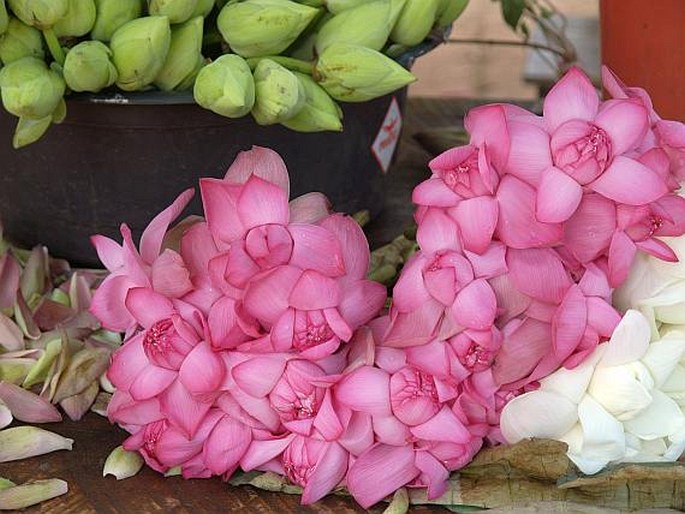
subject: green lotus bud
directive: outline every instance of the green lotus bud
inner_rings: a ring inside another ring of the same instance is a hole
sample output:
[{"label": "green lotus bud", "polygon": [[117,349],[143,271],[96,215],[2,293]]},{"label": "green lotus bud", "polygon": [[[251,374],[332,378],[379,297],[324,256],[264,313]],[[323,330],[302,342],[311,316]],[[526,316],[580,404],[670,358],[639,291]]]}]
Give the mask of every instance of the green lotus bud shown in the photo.
[{"label": "green lotus bud", "polygon": [[255,89],[254,80],[250,68],[243,58],[234,54],[225,54],[201,69],[196,78],[194,86],[194,99],[201,106],[225,117],[234,118],[242,117],[251,111],[255,101]]},{"label": "green lotus bud", "polygon": [[334,43],[327,47],[319,57],[314,70],[314,79],[335,99],[348,102],[364,102],[384,95],[403,87],[416,80],[410,72],[393,60],[377,51],[359,46],[340,43]]},{"label": "green lotus bud", "polygon": [[114,84],[118,77],[117,70],[111,61],[112,52],[105,44],[99,41],[84,41],[74,46],[66,55],[63,72],[66,83],[71,90],[78,92],[86,91],[91,92],[97,92]]},{"label": "green lotus bud", "polygon": [[326,0],[293,0],[296,2],[305,5],[318,8],[320,7],[324,7],[326,3]]},{"label": "green lotus bud", "polygon": [[255,82],[255,104],[252,110],[252,114],[256,122],[261,125],[269,125],[282,122],[296,115],[304,105],[306,98],[306,94],[303,85],[294,73],[270,59],[261,59],[257,65],[253,74]]},{"label": "green lotus bud", "polygon": [[16,60],[26,57],[35,57],[40,59],[44,59],[43,43],[43,39],[40,31],[35,28],[25,24],[15,17],[10,17],[6,32],[0,36],[0,59],[6,65]]},{"label": "green lotus bud", "polygon": [[193,12],[190,17],[191,18],[198,16],[207,17],[212,10],[215,4],[214,0],[198,0],[195,8]]},{"label": "green lotus bud", "polygon": [[0,35],[2,35],[7,29],[9,21],[9,18],[5,4],[5,0],[0,0]]},{"label": "green lotus bud", "polygon": [[397,20],[406,0],[375,0],[346,10],[334,16],[320,28],[316,41],[316,47],[318,55],[329,45],[336,42],[353,44],[363,46],[377,50],[381,50],[385,44],[391,31]]},{"label": "green lotus bud", "polygon": [[293,72],[300,81],[304,87],[305,95],[305,101],[304,105],[296,115],[280,123],[288,128],[301,132],[337,131],[341,131],[343,127],[341,122],[342,112],[340,108],[323,89],[313,80],[311,76],[297,72]]},{"label": "green lotus bud", "polygon": [[38,119],[50,116],[57,107],[65,92],[65,83],[61,76],[53,70],[49,69],[45,62],[33,57],[25,57],[11,63],[4,68],[0,70],[0,85],[3,105],[7,111],[16,116]]},{"label": "green lotus bud", "polygon": [[159,89],[167,91],[175,89],[190,76],[197,73],[198,67],[202,64],[203,60],[201,53],[204,20],[200,15],[182,24],[171,27],[171,41],[169,49],[164,65],[153,82]]},{"label": "green lotus bud", "polygon": [[326,0],[326,8],[332,13],[337,14],[345,10],[359,6],[364,4],[368,2],[368,0]]},{"label": "green lotus bud", "polygon": [[239,3],[229,3],[221,11],[217,20],[217,25],[223,37],[234,52],[244,57],[275,55],[280,53],[293,43],[318,13],[317,9],[293,2],[289,0],[247,0]]},{"label": "green lotus bud", "polygon": [[96,14],[96,8],[94,0],[68,0],[69,7],[66,15],[55,24],[53,28],[57,37],[79,37],[84,35],[91,31],[95,22]]},{"label": "green lotus bud", "polygon": [[95,0],[96,10],[96,18],[95,23],[91,32],[91,38],[105,42],[109,42],[113,34],[123,25],[141,16],[143,8],[143,0]]},{"label": "green lotus bud", "polygon": [[67,14],[69,5],[68,0],[7,0],[7,3],[16,16],[23,22],[28,25],[34,26],[41,30],[52,28],[55,24]]},{"label": "green lotus bud", "polygon": [[403,9],[390,35],[390,39],[395,42],[403,45],[414,46],[422,42],[430,32],[434,24],[438,10],[443,0],[407,0]]},{"label": "green lotus bud", "polygon": [[441,5],[439,5],[436,15],[436,24],[440,27],[444,27],[450,24],[458,18],[463,13],[469,2],[469,0],[442,0]]},{"label": "green lotus bud", "polygon": [[115,476],[117,480],[128,478],[137,474],[145,462],[138,452],[130,451],[125,450],[122,446],[118,446],[110,453],[105,462],[103,470],[103,476],[111,475]]},{"label": "green lotus bud", "polygon": [[182,23],[189,19],[197,6],[198,0],[148,0],[148,11],[150,15],[159,16],[167,16],[171,24]]},{"label": "green lotus bud", "polygon": [[152,83],[163,66],[170,47],[171,33],[168,18],[164,16],[147,16],[130,21],[121,27],[113,34],[110,44],[112,52],[112,59],[119,75],[116,83],[119,88],[126,91],[138,90]]}]

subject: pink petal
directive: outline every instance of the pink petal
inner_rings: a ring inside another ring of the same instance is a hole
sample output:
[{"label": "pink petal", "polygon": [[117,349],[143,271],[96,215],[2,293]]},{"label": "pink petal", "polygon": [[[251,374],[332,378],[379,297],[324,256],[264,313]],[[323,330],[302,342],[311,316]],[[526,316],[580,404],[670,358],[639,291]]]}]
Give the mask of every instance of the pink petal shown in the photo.
[{"label": "pink petal", "polygon": [[238,214],[246,229],[266,224],[288,224],[289,216],[288,198],[286,190],[253,175],[249,178],[241,192],[237,204]]},{"label": "pink petal", "polygon": [[177,377],[178,372],[150,364],[150,365],[145,367],[142,373],[138,374],[132,382],[129,389],[130,396],[137,401],[143,401],[157,396],[167,389]]},{"label": "pink petal", "polygon": [[253,357],[233,367],[231,373],[238,386],[247,393],[255,397],[264,397],[268,395],[276,384],[282,377],[286,362],[285,359],[274,356],[268,356],[264,357]]},{"label": "pink petal", "polygon": [[393,306],[402,312],[409,312],[418,308],[431,300],[431,296],[425,285],[423,275],[423,268],[427,263],[427,256],[421,250],[410,258],[404,266],[396,284],[393,289]]},{"label": "pink petal", "polygon": [[225,181],[212,178],[204,178],[199,181],[205,216],[209,229],[216,240],[229,243],[243,236],[246,230],[239,216],[237,204],[241,188],[227,184]]},{"label": "pink petal", "polygon": [[518,290],[532,298],[556,304],[560,303],[572,282],[562,262],[553,250],[542,248],[532,248],[523,250],[509,249],[507,253],[507,262],[511,279]]},{"label": "pink petal", "polygon": [[533,188],[520,180],[510,175],[505,175],[502,180],[496,195],[499,206],[499,214],[496,235],[503,243],[512,248],[524,248],[553,246],[561,241],[563,234],[563,228],[561,224],[550,224],[537,221],[535,214],[536,194]]},{"label": "pink petal", "polygon": [[236,468],[240,460],[247,450],[252,440],[252,434],[250,429],[243,424],[233,419],[228,416],[224,416],[216,425],[209,436],[204,443],[202,453],[205,465],[216,475],[221,475]]},{"label": "pink petal", "polygon": [[193,277],[206,275],[209,265],[210,260],[215,257],[218,252],[216,245],[213,239],[207,223],[197,223],[188,229],[183,235],[180,245],[180,251],[183,261],[185,262]]},{"label": "pink petal", "polygon": [[323,310],[326,321],[331,329],[337,337],[344,341],[348,341],[352,338],[353,332],[353,328],[348,323],[340,314],[337,308],[329,308]]},{"label": "pink petal", "polygon": [[143,327],[148,328],[152,326],[157,321],[171,317],[176,311],[171,301],[166,297],[147,288],[141,287],[132,287],[128,292],[126,296],[125,303],[127,309]]},{"label": "pink petal", "polygon": [[550,223],[556,223],[565,221],[573,215],[581,201],[583,194],[580,184],[564,172],[554,167],[550,167],[542,173],[540,184],[539,183],[536,205],[536,216],[539,221]]},{"label": "pink petal", "polygon": [[510,146],[510,141],[505,112],[502,106],[495,104],[490,104],[470,109],[464,121],[465,128],[469,133],[471,137],[471,144],[478,147],[486,147],[492,158],[493,163],[498,170],[503,170],[508,158]]},{"label": "pink petal", "polygon": [[434,207],[451,207],[456,205],[460,201],[460,197],[448,187],[446,183],[441,178],[433,177],[420,183],[413,189],[412,196],[412,202],[416,204]]},{"label": "pink petal", "polygon": [[616,156],[624,153],[629,150],[636,148],[644,137],[649,127],[648,112],[640,100],[636,99],[620,100],[609,100],[602,103],[595,121],[596,125],[600,127],[610,136],[612,153]]},{"label": "pink petal", "polygon": [[157,421],[166,418],[165,414],[160,410],[160,402],[158,398],[142,401],[135,401],[126,393],[122,391],[116,391],[111,399],[107,409],[108,418],[112,421],[125,425],[143,425]]},{"label": "pink petal", "polygon": [[530,185],[537,186],[539,182],[541,173],[552,165],[552,158],[550,148],[550,135],[542,128],[530,123],[519,121],[509,121],[509,131],[511,139],[511,148],[506,168],[506,172],[519,178]]},{"label": "pink petal", "polygon": [[391,322],[384,336],[382,343],[385,346],[402,348],[412,346],[424,344],[434,337],[441,319],[444,313],[444,307],[437,301],[431,300],[425,302],[422,306],[408,313],[397,312],[393,314]]},{"label": "pink petal", "polygon": [[600,298],[591,298],[587,298],[587,308],[588,316],[587,321],[588,325],[592,327],[603,337],[610,337],[621,319],[620,313],[606,301]]},{"label": "pink petal", "polygon": [[331,205],[327,197],[321,193],[317,192],[310,192],[296,198],[289,203],[290,215],[290,223],[317,223],[330,214]]},{"label": "pink petal", "polygon": [[424,284],[426,289],[433,298],[446,306],[450,306],[454,301],[457,291],[457,287],[454,269],[450,268],[442,268],[432,271],[426,271],[424,275]]},{"label": "pink petal", "polygon": [[575,351],[582,339],[586,327],[588,315],[588,306],[584,295],[578,286],[574,286],[570,288],[563,301],[557,310],[552,321],[552,331],[553,335],[552,346],[553,350],[559,361],[563,361]]},{"label": "pink petal", "polygon": [[507,272],[507,267],[505,258],[506,252],[506,246],[497,241],[493,241],[483,253],[479,254],[470,252],[465,249],[464,254],[472,265],[473,271],[476,278],[484,278],[489,279],[503,274]]},{"label": "pink petal", "polygon": [[366,323],[375,317],[383,307],[385,303],[387,295],[387,289],[381,284],[367,280],[359,280],[344,289],[338,309],[341,315],[351,327],[358,327]]},{"label": "pink petal", "polygon": [[118,389],[127,390],[135,378],[149,365],[149,361],[146,355],[142,344],[143,334],[138,334],[125,342],[121,347],[114,352],[111,363],[107,372],[107,377]]},{"label": "pink petal", "polygon": [[340,291],[338,282],[334,279],[312,270],[306,270],[302,274],[290,293],[289,302],[294,308],[302,310],[308,310],[323,309],[337,306],[340,300]]},{"label": "pink petal", "polygon": [[151,278],[153,289],[163,295],[173,298],[179,298],[189,292],[193,289],[193,285],[190,279],[190,273],[180,255],[173,250],[167,249],[153,262],[151,269]]},{"label": "pink petal", "polygon": [[610,244],[608,264],[609,268],[608,279],[609,277],[609,285],[614,288],[619,287],[627,278],[637,250],[635,243],[629,238],[625,232],[618,230],[614,233]]},{"label": "pink petal", "polygon": [[333,214],[324,219],[320,225],[325,228],[335,235],[340,244],[347,276],[354,278],[362,278],[366,276],[369,268],[370,255],[368,242],[364,233],[361,227],[353,218],[339,214]]},{"label": "pink petal", "polygon": [[382,370],[364,365],[348,375],[334,386],[335,398],[355,411],[366,412],[375,416],[387,416],[391,415],[390,396],[390,376]]},{"label": "pink petal", "polygon": [[28,423],[39,423],[58,422],[63,419],[56,407],[50,403],[47,399],[12,383],[4,381],[0,381],[0,399],[9,409],[15,419]]},{"label": "pink petal", "polygon": [[342,480],[347,472],[349,457],[348,453],[338,443],[329,443],[318,461],[314,470],[309,477],[303,491],[301,501],[303,505],[308,505],[317,501],[322,498],[336,487]]},{"label": "pink petal", "polygon": [[388,416],[386,417],[373,417],[373,428],[378,442],[394,446],[403,446],[413,437],[407,426],[394,416]]},{"label": "pink petal", "polygon": [[173,424],[186,433],[189,437],[193,437],[202,420],[209,410],[211,406],[211,402],[202,402],[197,400],[183,385],[180,380],[176,380],[169,386],[159,398],[162,410]]},{"label": "pink petal", "polygon": [[286,192],[286,198],[289,194],[289,178],[286,166],[283,160],[278,153],[271,149],[254,145],[250,150],[239,152],[232,164],[228,169],[224,178],[225,181],[240,184],[245,184],[252,175],[256,176],[278,186]]},{"label": "pink petal", "polygon": [[241,459],[240,464],[242,469],[247,472],[259,467],[265,463],[275,458],[283,452],[296,436],[296,434],[291,433],[283,437],[265,440],[253,440],[245,453]]},{"label": "pink petal", "polygon": [[423,252],[428,253],[433,253],[444,249],[455,250],[461,249],[461,242],[459,236],[458,227],[454,220],[439,209],[429,209],[426,213],[418,226],[417,235],[417,240]]},{"label": "pink petal", "polygon": [[670,246],[663,241],[655,238],[651,238],[637,242],[636,245],[639,249],[651,255],[667,262],[678,262],[678,258],[677,255]]},{"label": "pink petal", "polygon": [[193,197],[195,192],[194,189],[190,188],[181,193],[172,204],[157,215],[146,228],[143,233],[140,240],[140,253],[144,262],[151,264],[155,259],[159,255],[163,239],[171,222],[177,218]]},{"label": "pink petal", "polygon": [[288,228],[293,240],[293,249],[290,264],[300,267],[304,270],[309,269],[314,270],[331,277],[341,276],[345,274],[345,267],[343,259],[343,251],[340,243],[335,234],[325,228],[316,225],[306,224],[290,224]]},{"label": "pink petal", "polygon": [[608,248],[617,224],[615,203],[601,195],[589,193],[584,195],[579,207],[574,214],[564,225],[564,242],[574,256],[582,263],[588,263],[603,254]]},{"label": "pink petal", "polygon": [[458,221],[460,234],[463,242],[464,249],[470,251],[480,254],[484,253],[490,244],[493,234],[497,225],[498,211],[498,205],[495,198],[486,196],[480,196],[460,202],[450,213]]},{"label": "pink petal", "polygon": [[329,388],[325,394],[317,415],[314,421],[313,425],[319,432],[324,439],[328,441],[336,441],[342,434],[345,428],[342,424],[332,400],[332,395]]},{"label": "pink petal", "polygon": [[450,312],[457,323],[465,327],[476,329],[487,329],[491,327],[495,318],[497,306],[497,301],[493,290],[486,280],[482,279],[476,279],[465,287],[458,293]]},{"label": "pink petal", "polygon": [[216,391],[223,380],[226,371],[222,360],[218,354],[212,350],[211,345],[205,341],[201,341],[186,357],[181,366],[179,372],[179,379],[190,393],[210,393]]},{"label": "pink petal", "polygon": [[436,442],[441,441],[451,442],[457,444],[466,444],[472,437],[469,431],[446,404],[438,413],[426,422],[410,428],[411,433],[415,436],[426,441]]},{"label": "pink petal", "polygon": [[18,351],[24,349],[24,335],[21,328],[10,318],[0,312],[0,346],[4,348],[7,351]]},{"label": "pink petal", "polygon": [[503,343],[493,366],[493,376],[497,384],[502,385],[517,381],[530,373],[543,356],[550,352],[552,342],[551,325],[531,319],[527,319],[512,331],[505,330]]},{"label": "pink petal", "polygon": [[566,121],[577,119],[592,121],[596,116],[599,106],[599,98],[596,90],[587,76],[578,67],[573,67],[560,79],[545,97],[543,109],[545,122],[551,133]]},{"label": "pink petal", "polygon": [[245,293],[244,300],[244,306],[249,313],[259,319],[273,324],[289,307],[289,296],[302,273],[298,268],[290,266],[280,266],[250,283]]},{"label": "pink petal", "polygon": [[415,464],[422,471],[418,481],[428,484],[427,493],[427,499],[436,499],[443,495],[447,490],[448,486],[449,471],[429,452],[417,452],[416,457]]},{"label": "pink petal", "polygon": [[352,415],[343,435],[338,441],[347,451],[356,456],[367,450],[374,443],[374,435],[373,431],[372,418],[370,414],[355,411]]},{"label": "pink petal", "polygon": [[611,287],[609,286],[607,274],[595,264],[588,264],[579,283],[580,288],[587,297],[595,296],[596,297],[606,298],[610,296],[612,291]]},{"label": "pink petal", "polygon": [[247,336],[242,333],[238,326],[237,317],[235,310],[236,304],[235,300],[227,297],[222,297],[213,304],[209,313],[207,320],[209,327],[210,341],[213,347],[225,349],[232,348],[247,340]]},{"label": "pink petal", "polygon": [[378,444],[359,456],[349,470],[347,477],[347,485],[348,489],[358,503],[364,508],[368,508],[396,490],[413,480],[420,472],[414,463],[414,450],[409,446],[391,446],[383,444]]},{"label": "pink petal", "polygon": [[669,191],[665,182],[651,169],[635,160],[620,156],[616,156],[604,173],[588,186],[593,190],[612,200],[631,205],[645,205],[658,199]]},{"label": "pink petal", "polygon": [[129,327],[135,323],[135,319],[129,312],[124,303],[127,293],[129,289],[136,286],[127,276],[119,275],[109,275],[102,283],[95,292],[89,310],[100,322],[104,328],[115,331],[120,332],[126,331]]},{"label": "pink petal", "polygon": [[488,280],[496,296],[498,308],[498,323],[505,323],[525,311],[531,303],[532,299],[528,296],[522,293],[515,285],[510,274],[503,274]]},{"label": "pink petal", "polygon": [[122,247],[116,242],[110,238],[100,235],[95,235],[90,238],[91,242],[95,248],[99,258],[103,265],[111,272],[115,271],[123,266]]}]

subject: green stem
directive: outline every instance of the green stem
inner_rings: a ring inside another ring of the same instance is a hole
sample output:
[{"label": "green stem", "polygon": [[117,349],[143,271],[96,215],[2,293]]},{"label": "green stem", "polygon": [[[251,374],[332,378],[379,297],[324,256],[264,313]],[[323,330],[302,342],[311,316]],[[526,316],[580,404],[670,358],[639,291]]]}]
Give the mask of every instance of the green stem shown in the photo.
[{"label": "green stem", "polygon": [[65,54],[53,29],[49,28],[42,31],[49,50],[53,57],[55,61],[62,65],[64,64],[65,58]]},{"label": "green stem", "polygon": [[289,70],[311,75],[313,70],[313,64],[314,63],[280,55],[278,56],[273,56],[255,57],[246,59],[250,69],[254,71],[258,63],[262,59],[269,59],[283,66]]}]

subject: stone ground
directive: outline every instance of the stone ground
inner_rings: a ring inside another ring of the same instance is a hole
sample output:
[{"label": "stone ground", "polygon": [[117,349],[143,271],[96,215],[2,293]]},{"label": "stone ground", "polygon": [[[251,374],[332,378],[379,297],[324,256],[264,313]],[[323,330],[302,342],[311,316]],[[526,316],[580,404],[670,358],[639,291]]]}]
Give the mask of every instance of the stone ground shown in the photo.
[{"label": "stone ground", "polygon": [[[524,82],[522,77],[526,52],[526,48],[477,44],[447,44],[418,59],[412,70],[420,80],[409,88],[410,95],[421,97],[454,97],[488,99],[537,100],[537,88]],[[454,24],[452,37],[467,39],[500,39],[515,40],[519,38],[502,20],[499,3],[488,0],[471,0],[465,12]],[[599,0],[555,0],[554,5],[567,16],[598,17]]]}]

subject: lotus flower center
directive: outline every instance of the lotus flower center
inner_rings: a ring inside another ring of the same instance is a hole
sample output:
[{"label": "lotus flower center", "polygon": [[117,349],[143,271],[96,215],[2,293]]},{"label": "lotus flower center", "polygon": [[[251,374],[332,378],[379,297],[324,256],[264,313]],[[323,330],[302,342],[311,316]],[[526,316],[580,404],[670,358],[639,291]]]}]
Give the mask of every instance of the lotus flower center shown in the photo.
[{"label": "lotus flower center", "polygon": [[288,478],[294,483],[303,487],[305,487],[308,481],[308,480],[314,469],[314,466],[307,466],[297,465],[290,461],[284,459],[284,469]]},{"label": "lotus flower center", "polygon": [[478,160],[475,151],[470,157],[460,163],[457,167],[445,171],[442,178],[449,188],[455,191],[458,186],[461,185],[467,188],[470,188],[470,174],[472,170],[478,170]]},{"label": "lotus flower center", "polygon": [[171,339],[176,333],[172,320],[167,318],[156,322],[151,328],[146,331],[143,341],[143,347],[148,355],[163,354],[172,348]]},{"label": "lotus flower center", "polygon": [[590,133],[583,139],[577,140],[577,146],[579,154],[581,160],[586,160],[591,158],[597,161],[602,171],[605,169],[610,158],[611,148],[611,143],[605,131],[597,126],[592,126]]},{"label": "lotus flower center", "polygon": [[588,184],[599,177],[607,168],[612,158],[612,145],[610,137],[603,129],[593,124],[578,120],[572,120],[562,125],[553,135],[550,142],[555,165],[573,177],[579,184],[584,185]]},{"label": "lotus flower center", "polygon": [[334,336],[334,334],[326,322],[317,324],[308,319],[305,329],[299,331],[295,334],[294,343],[295,349],[302,350],[313,347],[329,340]]},{"label": "lotus flower center", "polygon": [[438,403],[438,398],[437,392],[434,381],[433,376],[416,369],[412,369],[412,373],[404,376],[407,381],[407,384],[405,390],[406,396],[412,398],[427,397]]},{"label": "lotus flower center", "polygon": [[293,415],[293,419],[307,419],[313,417],[317,412],[317,405],[316,400],[313,394],[307,396],[298,398],[299,399],[291,404],[291,411]]},{"label": "lotus flower center", "polygon": [[649,220],[649,237],[653,236],[663,225],[663,220],[660,216],[652,215]]},{"label": "lotus flower center", "polygon": [[460,355],[459,358],[460,362],[468,369],[472,371],[482,371],[488,368],[492,362],[493,358],[493,353],[481,346],[473,342],[468,349],[465,355]]},{"label": "lotus flower center", "polygon": [[149,456],[156,459],[156,445],[166,430],[167,426],[167,422],[163,420],[152,423],[145,428],[143,447]]}]

